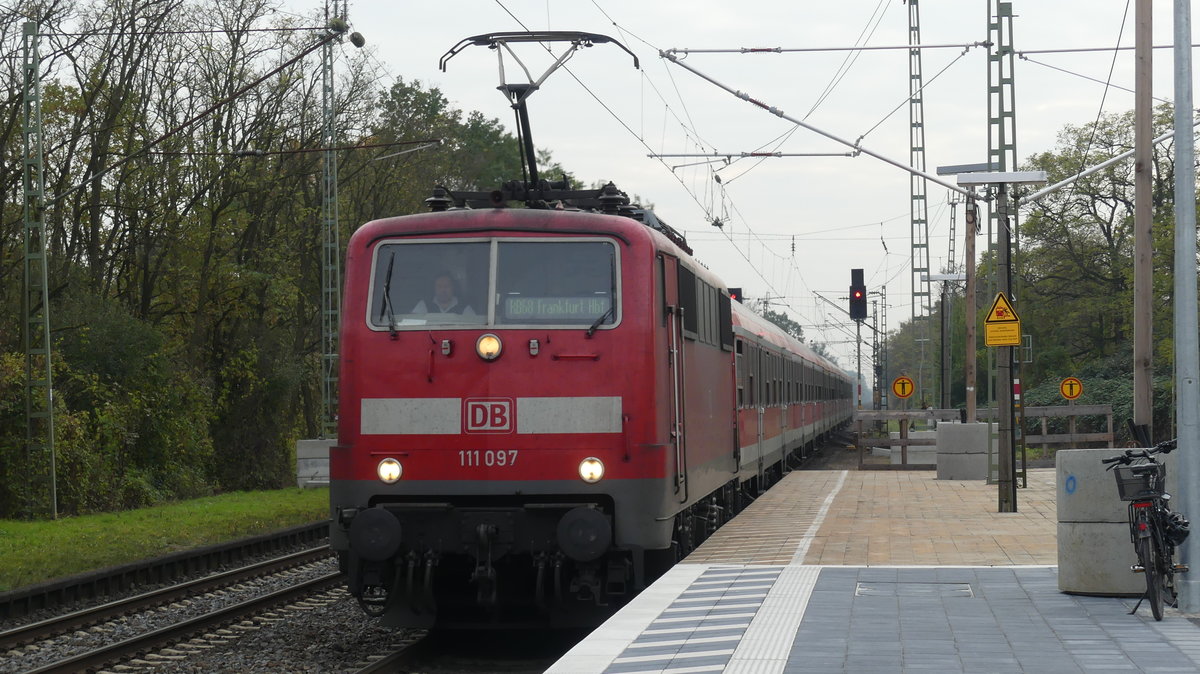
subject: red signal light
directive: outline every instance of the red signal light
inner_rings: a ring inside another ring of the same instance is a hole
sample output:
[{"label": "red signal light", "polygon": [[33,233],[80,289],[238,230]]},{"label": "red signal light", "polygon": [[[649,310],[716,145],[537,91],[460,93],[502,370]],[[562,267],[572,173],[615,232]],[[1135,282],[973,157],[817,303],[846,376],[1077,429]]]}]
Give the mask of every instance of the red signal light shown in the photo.
[{"label": "red signal light", "polygon": [[852,320],[860,321],[865,320],[867,316],[866,297],[866,287],[863,281],[863,269],[851,269],[851,282],[849,288],[849,310],[848,312]]}]

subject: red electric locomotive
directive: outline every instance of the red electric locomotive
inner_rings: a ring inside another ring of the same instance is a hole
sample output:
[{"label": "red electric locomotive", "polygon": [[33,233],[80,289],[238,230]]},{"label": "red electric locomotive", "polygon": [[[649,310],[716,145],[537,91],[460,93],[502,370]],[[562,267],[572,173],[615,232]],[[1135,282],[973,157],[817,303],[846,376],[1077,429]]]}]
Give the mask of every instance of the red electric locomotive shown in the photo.
[{"label": "red electric locomotive", "polygon": [[[844,375],[766,321],[733,302],[719,280],[691,258],[684,242],[649,212],[615,203],[611,213],[533,208],[456,209],[374,221],[358,229],[348,245],[342,350],[339,444],[331,450],[332,545],[341,556],[351,589],[367,609],[401,625],[458,624],[543,618],[592,620],[622,603],[740,508],[744,493],[756,494],[787,468],[786,459],[850,416],[850,382]],[[625,200],[609,186],[609,203]]]},{"label": "red electric locomotive", "polygon": [[[683,237],[610,185],[600,190],[576,191],[537,178],[532,144],[522,115],[530,180],[509,183],[494,193],[453,194],[439,188],[429,202],[434,212],[372,221],[357,230],[347,246],[341,344],[339,442],[331,451],[331,544],[362,608],[396,626],[564,625],[597,623],[643,588],[785,471],[789,458],[850,418],[850,378],[773,325],[733,302],[721,281],[693,259]],[[505,207],[522,200],[528,208]]]}]

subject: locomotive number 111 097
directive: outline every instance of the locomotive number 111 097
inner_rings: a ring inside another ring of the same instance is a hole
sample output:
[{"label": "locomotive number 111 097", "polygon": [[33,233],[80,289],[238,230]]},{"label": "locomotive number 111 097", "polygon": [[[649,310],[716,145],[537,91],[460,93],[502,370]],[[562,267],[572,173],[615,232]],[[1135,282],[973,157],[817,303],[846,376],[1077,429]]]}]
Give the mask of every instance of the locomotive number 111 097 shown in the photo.
[{"label": "locomotive number 111 097", "polygon": [[518,450],[459,450],[458,454],[461,467],[477,467],[481,466],[494,467],[513,466],[517,460]]}]

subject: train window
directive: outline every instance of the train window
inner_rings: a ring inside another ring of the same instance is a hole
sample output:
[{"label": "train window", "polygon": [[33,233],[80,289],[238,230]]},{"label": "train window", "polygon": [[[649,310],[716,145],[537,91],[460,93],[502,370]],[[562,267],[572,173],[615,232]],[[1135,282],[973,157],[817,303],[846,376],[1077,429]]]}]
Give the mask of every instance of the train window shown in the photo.
[{"label": "train window", "polygon": [[680,264],[678,268],[678,285],[679,305],[683,312],[683,331],[685,337],[693,340],[697,339],[698,317],[699,312],[696,289],[696,278],[694,272]]},{"label": "train window", "polygon": [[495,323],[503,325],[611,325],[616,322],[617,270],[615,247],[611,243],[599,241],[499,241],[497,254]]},{"label": "train window", "polygon": [[434,241],[385,241],[376,246],[368,324],[375,330],[467,327],[485,325],[528,325],[562,327],[613,326],[621,320],[619,297],[619,253],[610,240],[578,239],[548,241],[543,239],[445,239]]},{"label": "train window", "polygon": [[710,345],[719,347],[721,338],[720,329],[720,318],[718,296],[719,298],[719,292],[715,287],[706,285],[706,295],[708,310],[707,319],[707,326],[709,339],[707,340]]},{"label": "train window", "polygon": [[458,241],[432,243],[390,243],[381,245],[377,248],[369,322],[378,328],[438,325],[444,326],[485,324],[487,319],[490,243],[486,241]]},{"label": "train window", "polygon": [[[727,351],[734,348],[734,336],[732,322],[731,297],[728,294],[720,293],[718,298],[719,306],[718,316],[719,322],[720,344],[723,350]],[[740,342],[738,352],[741,353]]]}]

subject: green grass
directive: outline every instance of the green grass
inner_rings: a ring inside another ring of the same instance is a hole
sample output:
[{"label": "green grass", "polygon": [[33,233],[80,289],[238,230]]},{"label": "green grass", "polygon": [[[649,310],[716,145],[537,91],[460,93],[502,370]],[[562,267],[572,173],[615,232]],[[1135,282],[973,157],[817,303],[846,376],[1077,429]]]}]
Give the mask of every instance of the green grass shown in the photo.
[{"label": "green grass", "polygon": [[234,493],[130,511],[82,516],[50,521],[29,521],[0,520],[0,592],[60,577],[254,535],[292,526],[319,521],[328,517],[329,489],[292,489]]}]

